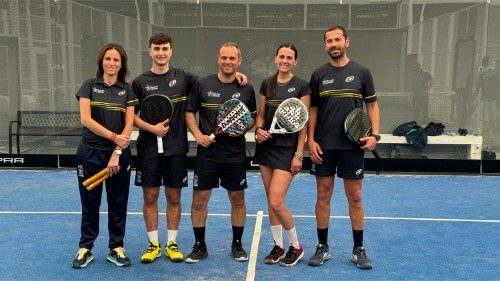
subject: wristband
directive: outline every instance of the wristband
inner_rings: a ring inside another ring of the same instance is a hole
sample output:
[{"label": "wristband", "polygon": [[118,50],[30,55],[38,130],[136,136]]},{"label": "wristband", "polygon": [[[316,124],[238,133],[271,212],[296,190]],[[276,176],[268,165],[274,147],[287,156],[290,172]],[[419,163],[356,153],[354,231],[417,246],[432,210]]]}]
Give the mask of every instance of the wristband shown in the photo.
[{"label": "wristband", "polygon": [[116,138],[117,134],[116,136],[116,133],[113,132],[111,135],[110,140],[114,142]]},{"label": "wristband", "polygon": [[301,161],[303,161],[303,157],[302,154],[300,154],[296,152],[295,154],[294,152],[294,157]]}]

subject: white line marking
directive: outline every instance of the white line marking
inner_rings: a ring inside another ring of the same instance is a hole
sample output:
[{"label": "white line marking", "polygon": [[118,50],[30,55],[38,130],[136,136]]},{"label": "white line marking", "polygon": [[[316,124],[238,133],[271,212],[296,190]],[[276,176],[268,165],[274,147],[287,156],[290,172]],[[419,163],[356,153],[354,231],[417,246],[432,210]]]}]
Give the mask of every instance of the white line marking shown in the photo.
[{"label": "white line marking", "polygon": [[[365,217],[366,220],[392,220],[415,221],[429,221],[452,222],[461,222],[484,223],[500,223],[500,220],[476,219],[447,218],[429,218],[407,217]],[[64,214],[77,215],[81,215],[81,212],[47,211],[0,211],[0,214],[45,214],[49,215],[53,214],[55,215]],[[231,214],[214,213],[216,214],[208,214],[208,216],[221,217],[229,217]],[[294,215],[294,217],[301,218],[315,218],[315,215]],[[349,216],[330,216],[330,218],[335,219],[349,219]],[[141,212],[128,212],[127,215],[138,215],[142,216],[144,214]],[[259,213],[255,214],[247,214],[247,217],[258,217]],[[190,216],[190,213],[182,213],[182,216]],[[100,214],[107,214],[107,212],[100,212]],[[159,213],[159,215],[165,215],[165,213]],[[263,215],[263,217],[267,217],[269,215]]]},{"label": "white line marking", "polygon": [[252,241],[251,249],[248,266],[247,272],[247,276],[246,281],[254,281],[255,277],[256,266],[257,260],[258,251],[260,239],[262,226],[263,216],[263,211],[258,211],[256,216],[256,220],[253,238]]}]

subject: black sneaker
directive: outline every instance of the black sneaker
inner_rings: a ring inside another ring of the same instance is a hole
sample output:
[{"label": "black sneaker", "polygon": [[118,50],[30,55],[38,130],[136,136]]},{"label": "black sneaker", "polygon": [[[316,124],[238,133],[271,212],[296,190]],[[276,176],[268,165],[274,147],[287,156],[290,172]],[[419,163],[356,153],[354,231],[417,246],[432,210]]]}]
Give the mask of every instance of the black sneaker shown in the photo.
[{"label": "black sneaker", "polygon": [[355,262],[358,268],[365,269],[371,269],[373,266],[371,261],[367,258],[366,253],[363,247],[359,246],[361,247],[357,247],[353,250],[351,258],[351,261]]},{"label": "black sneaker", "polygon": [[277,245],[275,245],[269,254],[269,255],[266,256],[265,261],[266,264],[273,264],[278,263],[281,259],[285,257],[285,253],[284,249]]},{"label": "black sneaker", "polygon": [[248,260],[248,256],[244,249],[243,248],[241,242],[237,240],[237,241],[232,243],[231,248],[231,256],[237,261],[246,261]]},{"label": "black sneaker", "polygon": [[319,243],[314,254],[309,260],[308,263],[311,266],[318,266],[322,265],[325,261],[331,258],[328,246]]},{"label": "black sneaker", "polygon": [[111,250],[108,255],[107,258],[108,261],[113,263],[120,267],[125,267],[130,266],[131,263],[129,258],[125,255],[125,249],[122,247],[118,247]]},{"label": "black sneaker", "polygon": [[90,249],[84,248],[80,248],[76,255],[76,256],[72,263],[72,267],[75,268],[82,268],[86,267],[89,263],[93,261],[93,255]]},{"label": "black sneaker", "polygon": [[280,261],[280,265],[290,267],[296,265],[297,263],[304,255],[302,244],[300,244],[300,248],[296,248],[291,245],[288,250],[285,257]]},{"label": "black sneaker", "polygon": [[205,258],[208,256],[208,253],[206,245],[203,243],[202,245],[200,242],[196,242],[193,247],[193,249],[191,253],[186,257],[185,261],[189,263],[196,263]]}]

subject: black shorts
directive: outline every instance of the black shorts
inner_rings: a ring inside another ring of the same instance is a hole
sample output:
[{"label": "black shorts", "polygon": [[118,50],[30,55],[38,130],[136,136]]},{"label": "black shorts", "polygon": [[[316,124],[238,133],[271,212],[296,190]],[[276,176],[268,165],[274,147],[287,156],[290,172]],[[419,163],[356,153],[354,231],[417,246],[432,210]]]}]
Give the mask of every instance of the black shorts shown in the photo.
[{"label": "black shorts", "polygon": [[187,158],[186,154],[178,154],[180,155],[162,156],[138,157],[137,162],[137,166],[135,180],[135,186],[151,187],[155,187],[163,185],[167,187],[177,188],[181,188],[188,185],[187,174],[188,174],[187,167]]},{"label": "black shorts", "polygon": [[254,162],[258,164],[266,166],[274,169],[278,169],[290,172],[291,170],[291,163],[294,156],[295,151],[295,147],[288,147],[282,146],[261,144],[257,144],[254,157]]},{"label": "black shorts", "polygon": [[193,190],[208,190],[219,187],[219,184],[227,190],[234,191],[243,190],[247,188],[246,173],[246,162],[230,163],[220,163],[205,161],[197,158],[194,172],[193,185]]},{"label": "black shorts", "polygon": [[310,174],[317,176],[334,176],[336,172],[339,178],[356,179],[363,179],[364,175],[364,150],[358,149],[343,149],[341,150],[323,150],[322,160],[323,159],[322,164],[318,164],[312,163]]}]

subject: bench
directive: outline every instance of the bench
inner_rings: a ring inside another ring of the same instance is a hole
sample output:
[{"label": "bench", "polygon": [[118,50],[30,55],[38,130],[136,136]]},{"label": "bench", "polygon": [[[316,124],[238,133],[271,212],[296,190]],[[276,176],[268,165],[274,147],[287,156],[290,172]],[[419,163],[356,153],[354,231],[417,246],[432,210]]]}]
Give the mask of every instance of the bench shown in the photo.
[{"label": "bench", "polygon": [[[467,159],[481,160],[482,142],[482,136],[475,136],[471,135],[463,136],[455,135],[457,136],[442,135],[438,136],[428,136],[428,146],[433,145],[459,145],[466,146],[467,150]],[[394,136],[391,134],[381,134],[381,139],[380,144],[404,144],[409,145],[406,140],[405,136]],[[246,133],[246,140],[249,142],[255,142],[254,137],[254,132],[252,131]],[[138,131],[133,131],[131,135],[131,140],[136,140],[138,135]],[[188,141],[195,142],[194,138],[190,132],[188,132]]]},{"label": "bench", "polygon": [[21,154],[20,145],[20,136],[80,136],[82,128],[79,112],[62,111],[58,112],[46,111],[17,111],[17,120],[10,121],[9,126],[9,153],[12,154],[13,146],[13,137],[16,136],[16,143],[17,153]]}]

